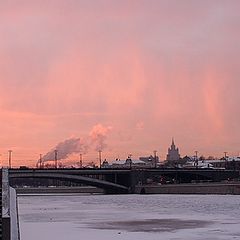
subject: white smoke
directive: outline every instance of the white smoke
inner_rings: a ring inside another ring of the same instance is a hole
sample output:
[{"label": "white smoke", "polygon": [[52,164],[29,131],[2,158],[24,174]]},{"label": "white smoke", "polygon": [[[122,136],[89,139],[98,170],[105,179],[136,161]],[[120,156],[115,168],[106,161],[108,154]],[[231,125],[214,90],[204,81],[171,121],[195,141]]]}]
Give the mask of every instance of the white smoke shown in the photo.
[{"label": "white smoke", "polygon": [[84,140],[83,140],[79,138],[71,138],[59,143],[56,147],[43,156],[43,160],[44,162],[54,160],[55,156],[55,149],[57,152],[57,158],[63,160],[67,158],[68,158],[69,155],[76,153],[83,153],[83,154],[87,153],[88,147]]},{"label": "white smoke", "polygon": [[45,154],[42,158],[43,162],[52,161],[55,159],[55,151],[57,151],[57,159],[59,160],[63,160],[67,159],[70,155],[80,153],[85,154],[90,150],[101,151],[107,148],[107,144],[106,142],[107,136],[112,127],[106,127],[101,124],[94,125],[90,132],[88,137],[84,139],[85,138],[71,138],[57,144],[52,150]]},{"label": "white smoke", "polygon": [[89,137],[90,135],[91,143],[96,151],[100,151],[104,150],[107,146],[106,141],[108,133],[111,131],[112,127],[104,127],[103,125],[99,124],[98,124],[94,126],[90,132]]}]

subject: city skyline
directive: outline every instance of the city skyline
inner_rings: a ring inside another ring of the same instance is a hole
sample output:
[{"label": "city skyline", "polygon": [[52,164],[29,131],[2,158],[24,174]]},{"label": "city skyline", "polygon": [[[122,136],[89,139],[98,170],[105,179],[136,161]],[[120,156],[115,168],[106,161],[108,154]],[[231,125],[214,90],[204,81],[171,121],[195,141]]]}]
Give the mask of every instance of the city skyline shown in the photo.
[{"label": "city skyline", "polygon": [[[81,165],[82,167],[94,165],[95,166],[100,166],[100,162],[102,162],[105,160],[111,163],[122,160],[131,159],[135,160],[143,158],[150,158],[156,156],[161,163],[165,162],[177,161],[186,157],[194,158],[200,158],[208,160],[217,160],[229,157],[232,158],[240,158],[240,153],[234,154],[225,151],[221,154],[217,156],[212,154],[206,155],[202,152],[195,150],[194,152],[181,154],[179,151],[182,151],[175,144],[174,137],[169,145],[169,147],[165,152],[167,153],[165,154],[161,151],[159,156],[157,149],[151,152],[146,152],[141,155],[134,155],[131,153],[126,153],[120,156],[115,154],[115,158],[113,157],[108,158],[106,153],[99,148],[93,150],[89,150],[87,146],[84,144],[84,140],[79,138],[71,138],[59,143],[53,148],[44,154],[40,153],[37,158],[28,159],[28,161],[21,161],[21,157],[19,158],[19,153],[16,153],[17,158],[14,159],[15,151],[13,155],[13,150],[9,150],[4,154],[0,154],[0,165],[6,167],[17,167],[21,166],[34,167],[61,167],[67,166],[78,167]],[[81,145],[80,147],[76,147],[76,142]],[[105,138],[104,140],[100,140],[105,146]],[[99,163],[99,159],[101,153],[101,160]],[[22,165],[23,162],[26,165]],[[87,143],[90,144],[89,140]],[[99,146],[98,144],[94,146]]]},{"label": "city skyline", "polygon": [[[189,0],[181,1],[106,1],[100,0],[95,2],[70,0],[37,1],[24,0],[0,2],[0,91],[0,152],[2,160],[6,161],[8,150],[13,150],[13,158],[20,160],[13,165],[34,165],[40,154],[46,154],[59,143],[69,139],[94,139],[93,130],[99,128],[104,131],[104,140],[103,151],[107,159],[114,159],[118,156],[122,158],[130,153],[134,156],[150,155],[156,149],[160,158],[166,155],[173,136],[181,152],[181,156],[198,151],[206,156],[212,155],[220,157],[226,151],[231,155],[238,155],[240,150],[240,110],[239,106],[240,72],[239,66],[240,46],[240,18],[239,14],[240,2],[232,0],[193,1]],[[88,153],[89,158],[97,158],[96,149],[92,148]]]}]

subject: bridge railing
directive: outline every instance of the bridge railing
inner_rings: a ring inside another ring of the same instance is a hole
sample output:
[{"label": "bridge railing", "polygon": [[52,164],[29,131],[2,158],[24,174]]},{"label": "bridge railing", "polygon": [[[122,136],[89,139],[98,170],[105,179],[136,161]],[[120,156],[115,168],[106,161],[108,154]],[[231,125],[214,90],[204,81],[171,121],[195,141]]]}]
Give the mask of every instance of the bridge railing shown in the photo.
[{"label": "bridge railing", "polygon": [[2,197],[1,195],[2,201],[2,239],[7,240],[20,240],[19,226],[18,221],[17,202],[16,193],[14,189],[13,189],[9,186],[9,182],[8,169],[2,169]]}]

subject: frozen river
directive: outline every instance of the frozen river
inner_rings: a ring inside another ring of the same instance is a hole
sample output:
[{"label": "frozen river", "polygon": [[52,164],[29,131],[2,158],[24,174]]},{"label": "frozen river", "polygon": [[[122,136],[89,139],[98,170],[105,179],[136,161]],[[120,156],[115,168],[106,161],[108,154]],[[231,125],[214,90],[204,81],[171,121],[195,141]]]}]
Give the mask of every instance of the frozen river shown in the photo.
[{"label": "frozen river", "polygon": [[82,196],[76,195],[54,196],[45,195],[41,196],[18,196],[20,218],[21,240],[79,240],[83,239],[92,240],[130,240],[134,239],[141,240],[157,240],[161,239],[165,240],[169,239],[176,240],[218,240],[240,239],[240,196],[194,195],[88,195]]}]

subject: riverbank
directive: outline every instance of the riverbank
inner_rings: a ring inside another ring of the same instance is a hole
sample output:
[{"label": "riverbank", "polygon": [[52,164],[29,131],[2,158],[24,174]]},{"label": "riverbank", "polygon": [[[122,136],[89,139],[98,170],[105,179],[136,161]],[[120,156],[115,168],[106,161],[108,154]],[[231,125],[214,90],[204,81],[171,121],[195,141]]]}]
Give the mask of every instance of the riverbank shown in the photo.
[{"label": "riverbank", "polygon": [[77,193],[82,193],[99,194],[103,194],[104,192],[103,190],[98,188],[89,186],[90,187],[31,187],[19,188],[15,188],[18,195],[19,194],[52,194]]},{"label": "riverbank", "polygon": [[152,185],[141,185],[135,187],[135,192],[133,193],[140,194],[217,194],[224,195],[228,194],[233,195],[240,195],[240,182],[236,182],[238,183],[198,183],[184,184]]},{"label": "riverbank", "polygon": [[[146,185],[140,185],[136,186],[133,193],[138,194],[217,194],[224,195],[228,194],[233,195],[240,195],[240,182],[229,182],[225,183],[198,183],[180,184]],[[32,187],[16,188],[17,194],[76,194],[80,193],[80,194],[84,193],[95,194],[104,194],[104,190],[94,187],[89,186],[85,187]]]}]

